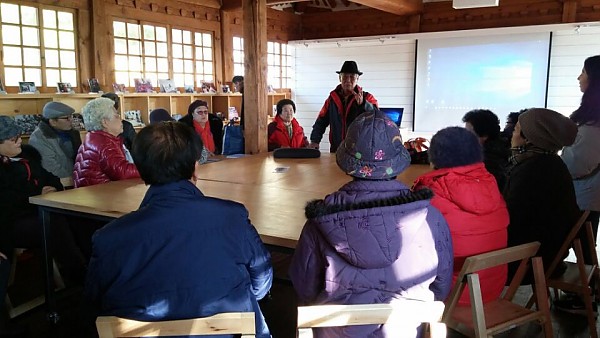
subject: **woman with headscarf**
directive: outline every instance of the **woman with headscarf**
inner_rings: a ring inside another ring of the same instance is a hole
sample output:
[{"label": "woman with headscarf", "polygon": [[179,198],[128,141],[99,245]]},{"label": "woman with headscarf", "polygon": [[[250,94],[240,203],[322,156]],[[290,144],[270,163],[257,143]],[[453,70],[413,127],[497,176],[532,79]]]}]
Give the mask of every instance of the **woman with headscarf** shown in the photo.
[{"label": "woman with headscarf", "polygon": [[302,128],[294,117],[296,110],[295,103],[289,99],[282,99],[277,104],[276,109],[277,113],[273,121],[268,126],[268,150],[272,151],[279,148],[304,148],[308,146],[308,140],[304,134],[303,128]]},{"label": "woman with headscarf", "polygon": [[[456,281],[466,257],[507,247],[507,229],[509,217],[506,205],[496,183],[494,176],[486,170],[482,146],[475,133],[460,127],[449,127],[439,131],[432,137],[429,149],[430,164],[436,169],[418,178],[413,186],[415,191],[425,188],[431,189],[435,195],[430,202],[441,211],[449,226],[453,243],[454,261],[453,285]],[[507,273],[506,265],[479,271],[483,303],[498,299],[505,285]],[[458,302],[462,305],[470,305],[469,292],[464,292]]]},{"label": "woman with headscarf", "polygon": [[213,114],[209,113],[208,102],[201,100],[195,100],[188,108],[188,114],[178,121],[193,128],[200,136],[204,145],[209,152],[216,155],[221,153],[222,148],[223,126],[222,120]]},{"label": "woman with headscarf", "polygon": [[[410,156],[404,147],[398,127],[379,111],[360,114],[350,126],[346,137],[337,149],[336,158],[338,166],[354,179],[323,199],[309,202],[305,211],[307,219],[295,250],[289,273],[300,303],[304,305],[327,304],[358,304],[391,303],[407,297],[425,301],[444,300],[450,291],[452,274],[452,243],[447,223],[439,211],[430,204],[432,193],[427,189],[414,192],[395,178],[410,165]],[[372,325],[314,329],[317,337],[419,337],[417,327],[399,327],[393,323],[382,325]]]}]

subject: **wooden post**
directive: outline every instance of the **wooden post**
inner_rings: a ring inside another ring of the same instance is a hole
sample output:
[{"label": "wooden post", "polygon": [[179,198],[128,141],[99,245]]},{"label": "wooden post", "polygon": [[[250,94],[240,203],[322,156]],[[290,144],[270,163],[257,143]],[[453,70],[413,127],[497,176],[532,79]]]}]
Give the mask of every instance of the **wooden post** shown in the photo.
[{"label": "wooden post", "polygon": [[267,79],[267,13],[266,0],[243,0],[243,17],[245,61],[244,98],[244,113],[243,117],[245,128],[245,153],[254,154],[267,151],[267,116],[268,108]]},{"label": "wooden post", "polygon": [[112,84],[114,80],[114,49],[112,39],[112,24],[108,25],[109,19],[106,14],[105,2],[102,0],[91,0],[91,10],[93,14],[93,49],[94,53],[91,60],[94,65],[93,73],[104,91],[112,91]]}]

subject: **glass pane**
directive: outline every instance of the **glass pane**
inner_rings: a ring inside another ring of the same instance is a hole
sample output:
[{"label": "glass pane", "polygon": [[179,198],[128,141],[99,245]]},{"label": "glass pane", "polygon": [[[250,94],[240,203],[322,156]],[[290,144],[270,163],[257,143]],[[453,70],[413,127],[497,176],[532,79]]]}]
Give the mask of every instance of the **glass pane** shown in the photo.
[{"label": "glass pane", "polygon": [[156,40],[159,41],[167,41],[167,31],[165,27],[156,27]]},{"label": "glass pane", "polygon": [[274,61],[273,59],[274,63],[273,64],[277,66],[281,65],[280,64],[280,57],[279,55],[275,55],[274,57]]},{"label": "glass pane", "polygon": [[129,70],[132,71],[141,71],[142,69],[142,58],[138,56],[129,56]]},{"label": "glass pane", "polygon": [[74,34],[73,32],[59,31],[59,45],[61,49],[67,49],[74,50],[75,48],[75,41]]},{"label": "glass pane", "polygon": [[149,79],[151,84],[153,84],[153,85],[158,83],[158,80],[159,76],[155,73],[146,73],[145,76],[145,78]]},{"label": "glass pane", "polygon": [[5,78],[5,85],[8,86],[18,86],[18,82],[24,81],[23,80],[23,75],[22,68],[12,68],[6,67],[4,68]]},{"label": "glass pane", "polygon": [[186,44],[190,44],[192,43],[191,36],[191,32],[189,31],[183,31],[183,43]]},{"label": "glass pane", "polygon": [[127,36],[130,38],[139,39],[140,37],[140,27],[138,24],[128,23],[127,24]]},{"label": "glass pane", "polygon": [[136,78],[140,78],[142,77],[140,73],[128,73],[128,77],[129,83],[125,83],[130,87],[134,87],[135,84],[134,79]]},{"label": "glass pane", "polygon": [[205,60],[209,61],[213,59],[212,56],[212,48],[203,48],[203,56],[204,60]]},{"label": "glass pane", "polygon": [[38,18],[37,14],[38,14],[37,8],[33,7],[25,6],[21,6],[21,23],[24,25],[38,26]]},{"label": "glass pane", "polygon": [[4,49],[4,65],[21,66],[22,64],[22,56],[21,47],[13,47],[5,46]]},{"label": "glass pane", "polygon": [[183,60],[179,59],[173,59],[173,71],[178,73],[182,73],[183,71]]},{"label": "glass pane", "polygon": [[4,45],[10,44],[17,45],[21,45],[20,30],[19,26],[9,25],[2,25],[2,40]]},{"label": "glass pane", "polygon": [[185,83],[184,76],[183,74],[174,74],[173,79],[175,86],[180,86],[184,84]]},{"label": "glass pane", "polygon": [[19,16],[19,10],[18,5],[5,3],[1,3],[0,5],[1,21],[4,23],[13,23],[18,24],[20,23]]},{"label": "glass pane", "polygon": [[121,37],[125,38],[127,36],[126,33],[126,26],[124,22],[117,21],[113,21],[113,33],[115,37]]},{"label": "glass pane", "polygon": [[128,68],[128,57],[125,55],[115,55],[115,69],[118,70],[127,70]]},{"label": "glass pane", "polygon": [[193,73],[193,61],[191,60],[184,60],[184,72],[189,73]]},{"label": "glass pane", "polygon": [[213,66],[211,62],[204,62],[204,73],[207,74],[213,74]]},{"label": "glass pane", "polygon": [[46,49],[45,50],[45,63],[46,67],[60,68],[58,50]]},{"label": "glass pane", "polygon": [[192,59],[193,57],[192,46],[190,45],[184,45],[183,48],[183,57],[185,58]]},{"label": "glass pane", "polygon": [[46,72],[46,80],[49,87],[53,85],[55,85],[59,82],[63,82],[60,78],[60,71],[57,69],[48,69],[47,67]]},{"label": "glass pane", "polygon": [[157,70],[156,65],[156,58],[146,57],[145,59],[144,57],[145,65],[145,71],[148,72],[154,72]]},{"label": "glass pane", "polygon": [[57,31],[55,30],[49,29],[45,29],[44,32],[44,46],[48,48],[58,48],[58,42]]},{"label": "glass pane", "polygon": [[74,70],[69,69],[67,70],[63,69],[62,71],[61,69],[61,76],[62,82],[67,82],[71,84],[73,88],[74,87],[77,87],[77,80],[76,71]]},{"label": "glass pane", "polygon": [[48,28],[57,28],[56,19],[56,12],[57,11],[44,9],[43,12],[43,27]]},{"label": "glass pane", "polygon": [[273,42],[268,42],[267,45],[267,52],[270,53],[274,53]]},{"label": "glass pane", "polygon": [[129,77],[127,72],[115,72],[115,81],[117,82],[115,83],[128,85],[129,83]]},{"label": "glass pane", "polygon": [[[58,19],[59,29],[73,31],[74,29],[73,18],[73,14],[68,12],[60,12],[59,10],[58,15]],[[72,85],[74,84],[73,82]]]},{"label": "glass pane", "polygon": [[195,47],[195,59],[198,60],[202,60],[202,47]]},{"label": "glass pane", "polygon": [[168,56],[168,52],[167,45],[166,43],[157,43],[157,56],[161,56],[166,57]]},{"label": "glass pane", "polygon": [[273,44],[274,48],[274,52],[275,54],[279,54],[281,53],[280,50],[280,44],[276,42]]},{"label": "glass pane", "polygon": [[182,31],[178,29],[172,29],[172,42],[175,43],[181,43],[182,41]]},{"label": "glass pane", "polygon": [[35,66],[40,67],[41,65],[41,53],[39,48],[23,48],[23,52],[24,64],[26,66]]},{"label": "glass pane", "polygon": [[233,48],[234,50],[238,50],[242,49],[242,45],[241,38],[235,37],[233,37]]},{"label": "glass pane", "polygon": [[42,82],[41,81],[41,69],[37,68],[26,68],[24,69],[25,77],[25,81],[34,82],[37,86],[41,86]]},{"label": "glass pane", "polygon": [[73,51],[60,51],[61,64],[61,68],[70,68],[75,69],[76,67],[76,61],[75,52]]},{"label": "glass pane", "polygon": [[242,75],[243,76],[245,71],[244,70],[244,65],[242,64],[234,64],[234,74],[238,75]]},{"label": "glass pane", "polygon": [[185,74],[183,84],[192,84],[193,86],[193,78],[194,78],[192,74]]},{"label": "glass pane", "polygon": [[28,46],[40,46],[39,35],[39,29],[36,27],[22,27],[23,35],[23,45]]},{"label": "glass pane", "polygon": [[212,34],[203,33],[203,46],[208,47],[212,47]]},{"label": "glass pane", "polygon": [[243,63],[243,52],[237,51],[233,51],[233,59],[234,63]]},{"label": "glass pane", "polygon": [[139,40],[128,40],[128,53],[134,55],[141,55],[141,45]]},{"label": "glass pane", "polygon": [[205,81],[213,81],[213,76],[210,74],[205,74],[204,77]]},{"label": "glass pane", "polygon": [[125,39],[115,38],[114,41],[114,47],[115,53],[120,54],[127,54],[127,40]]},{"label": "glass pane", "polygon": [[287,44],[281,44],[281,54],[286,54],[287,50]]},{"label": "glass pane", "polygon": [[267,57],[267,64],[269,65],[273,65],[273,63],[274,55],[272,54],[268,54]]},{"label": "glass pane", "polygon": [[156,46],[155,42],[149,41],[145,41],[144,44],[144,55],[148,55],[155,56],[156,54]]},{"label": "glass pane", "polygon": [[144,39],[151,40],[155,40],[155,33],[154,26],[148,25],[143,25],[143,33]]},{"label": "glass pane", "polygon": [[202,46],[202,34],[200,33],[195,32],[194,35],[194,44],[197,46]]},{"label": "glass pane", "polygon": [[204,69],[203,66],[203,62],[199,61],[197,62],[196,63],[196,73],[201,74],[205,71],[202,70]]},{"label": "glass pane", "polygon": [[172,47],[172,56],[175,58],[180,58],[183,56],[182,51],[182,45],[178,44],[173,44]]},{"label": "glass pane", "polygon": [[[160,70],[168,70],[169,68],[169,66],[168,59],[164,58],[158,58],[157,61],[157,69]],[[168,74],[167,77],[168,79]]]}]

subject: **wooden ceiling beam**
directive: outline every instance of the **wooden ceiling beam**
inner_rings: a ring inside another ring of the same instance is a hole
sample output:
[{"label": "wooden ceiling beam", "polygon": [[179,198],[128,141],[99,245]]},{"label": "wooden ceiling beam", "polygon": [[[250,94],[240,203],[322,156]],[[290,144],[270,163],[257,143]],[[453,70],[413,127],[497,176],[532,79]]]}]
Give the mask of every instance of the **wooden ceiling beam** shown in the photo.
[{"label": "wooden ceiling beam", "polygon": [[359,4],[382,11],[401,16],[421,13],[423,10],[423,4],[422,0],[349,0],[352,2]]},{"label": "wooden ceiling beam", "polygon": [[290,3],[307,2],[312,0],[267,0],[266,2],[267,6],[279,5],[282,4]]},{"label": "wooden ceiling beam", "polygon": [[218,9],[221,7],[221,1],[217,0],[204,0],[200,1],[196,0],[177,0],[180,2],[208,7]]},{"label": "wooden ceiling beam", "polygon": [[[220,5],[220,9],[224,11],[234,11],[241,10],[242,6],[242,0],[222,0],[222,5]],[[267,6],[271,6],[289,3],[307,3],[312,0],[267,0],[266,3]],[[194,0],[187,0],[187,2],[192,3]],[[217,1],[219,0],[214,0]]]}]

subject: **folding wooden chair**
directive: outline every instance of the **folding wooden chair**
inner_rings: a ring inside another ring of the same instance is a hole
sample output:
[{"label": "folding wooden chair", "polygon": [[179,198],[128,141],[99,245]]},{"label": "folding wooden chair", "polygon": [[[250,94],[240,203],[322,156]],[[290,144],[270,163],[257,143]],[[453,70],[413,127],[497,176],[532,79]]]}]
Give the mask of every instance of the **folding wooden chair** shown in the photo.
[{"label": "folding wooden chair", "polygon": [[444,303],[437,301],[428,302],[416,300],[405,299],[392,304],[338,305],[298,306],[298,338],[313,338],[312,328],[321,327],[332,327],[394,323],[406,323],[410,325],[417,323],[427,323],[429,328],[426,332],[425,337],[440,338],[446,337],[446,327],[440,321],[444,308]]},{"label": "folding wooden chair", "polygon": [[[586,309],[586,315],[589,327],[591,337],[597,338],[596,322],[592,305],[592,291],[590,285],[591,281],[594,280],[596,301],[600,296],[598,288],[600,285],[597,255],[592,254],[592,264],[588,265],[584,261],[581,241],[577,236],[583,224],[589,240],[583,245],[587,245],[592,253],[596,253],[592,232],[592,227],[590,222],[585,222],[589,214],[589,211],[584,211],[569,233],[545,274],[547,287],[554,289],[555,300],[558,300],[558,290],[561,290],[578,294],[582,299]],[[562,262],[568,251],[571,246],[574,250],[576,258],[576,262],[564,262],[567,268],[564,273],[559,276],[552,276],[556,269]],[[528,304],[529,307],[532,303],[534,298],[533,295]]]},{"label": "folding wooden chair", "polygon": [[[538,241],[468,257],[465,261],[456,283],[447,299],[443,319],[447,326],[465,335],[472,337],[488,337],[532,321],[538,321],[543,327],[546,338],[553,337],[553,333],[548,302],[545,296],[547,291],[543,271],[543,264],[540,257],[533,257],[541,245]],[[478,271],[520,260],[520,264],[506,292],[499,299],[483,304],[479,282]],[[512,302],[514,296],[527,270],[531,258],[535,283],[533,287],[535,293],[542,301],[537,303],[537,310],[532,310]],[[466,285],[470,294],[471,306],[459,306],[458,301]]]},{"label": "folding wooden chair", "polygon": [[100,338],[131,337],[154,336],[195,335],[238,334],[242,334],[241,338],[246,338],[255,337],[255,316],[254,312],[237,312],[233,313],[222,313],[214,315],[210,317],[179,320],[151,322],[138,321],[111,316],[98,317],[96,321],[97,330]]}]

